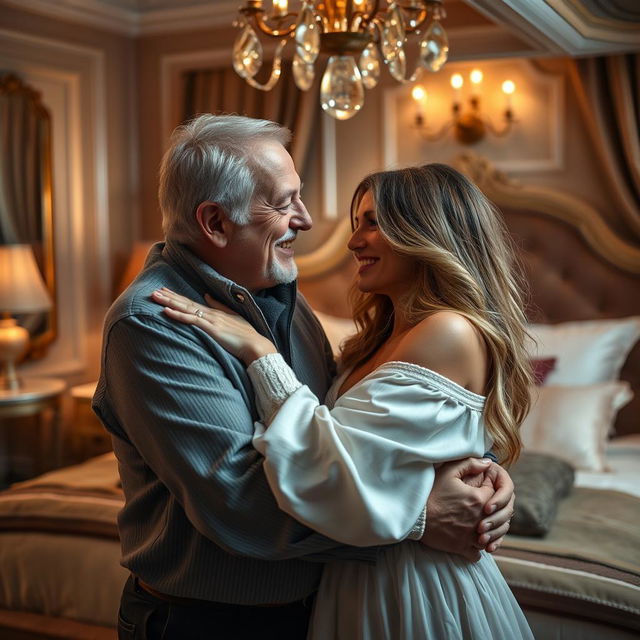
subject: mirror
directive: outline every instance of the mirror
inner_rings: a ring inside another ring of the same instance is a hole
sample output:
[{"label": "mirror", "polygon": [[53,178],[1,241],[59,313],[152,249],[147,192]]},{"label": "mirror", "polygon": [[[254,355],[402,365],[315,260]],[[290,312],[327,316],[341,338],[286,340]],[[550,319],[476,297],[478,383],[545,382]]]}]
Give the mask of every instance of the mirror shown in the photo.
[{"label": "mirror", "polygon": [[51,311],[18,316],[18,323],[29,330],[31,337],[30,347],[26,357],[31,359],[43,357],[49,345],[56,337],[56,309],[52,195],[51,138],[51,118],[47,109],[42,103],[39,92],[26,84],[14,73],[0,73],[0,244],[30,244],[53,303]]}]

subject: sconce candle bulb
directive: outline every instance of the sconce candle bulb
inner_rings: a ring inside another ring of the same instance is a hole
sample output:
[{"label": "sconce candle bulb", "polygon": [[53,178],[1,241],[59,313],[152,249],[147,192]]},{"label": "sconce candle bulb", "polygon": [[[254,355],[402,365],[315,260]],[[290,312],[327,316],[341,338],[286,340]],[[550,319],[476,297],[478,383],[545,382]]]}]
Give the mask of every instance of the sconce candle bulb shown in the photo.
[{"label": "sconce candle bulb", "polygon": [[426,93],[422,86],[418,85],[417,85],[413,87],[412,91],[412,95],[413,99],[419,102],[423,101],[426,97]]},{"label": "sconce candle bulb", "polygon": [[427,93],[421,85],[415,85],[412,90],[412,97],[416,103],[416,122],[422,124],[424,123],[424,106],[426,102],[427,98]]},{"label": "sconce candle bulb", "polygon": [[510,80],[505,80],[502,84],[502,90],[505,95],[506,99],[506,109],[509,114],[511,113],[512,105],[512,99],[511,97],[515,91],[515,83]]},{"label": "sconce candle bulb", "polygon": [[483,80],[483,72],[479,69],[473,69],[470,73],[469,77],[475,94],[478,94]]}]

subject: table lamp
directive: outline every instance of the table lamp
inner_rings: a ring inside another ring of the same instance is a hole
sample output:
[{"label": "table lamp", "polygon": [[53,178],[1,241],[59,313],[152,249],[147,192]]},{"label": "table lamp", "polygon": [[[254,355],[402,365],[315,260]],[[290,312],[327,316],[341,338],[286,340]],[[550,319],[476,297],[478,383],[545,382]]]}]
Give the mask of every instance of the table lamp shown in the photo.
[{"label": "table lamp", "polygon": [[16,374],[15,361],[23,355],[28,347],[30,338],[28,330],[18,325],[16,320],[11,314],[33,313],[48,310],[51,306],[51,298],[38,268],[30,244],[6,244],[0,246],[0,388],[15,390],[21,386]]}]

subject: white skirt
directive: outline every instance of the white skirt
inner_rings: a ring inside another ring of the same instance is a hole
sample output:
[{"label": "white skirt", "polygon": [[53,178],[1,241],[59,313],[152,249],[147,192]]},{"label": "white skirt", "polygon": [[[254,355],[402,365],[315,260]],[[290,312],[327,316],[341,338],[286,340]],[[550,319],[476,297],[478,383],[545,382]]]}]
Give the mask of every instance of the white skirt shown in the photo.
[{"label": "white skirt", "polygon": [[503,640],[534,639],[526,619],[492,557],[483,551],[477,563],[467,562],[462,557],[433,550],[416,542],[407,541],[381,550],[376,564],[349,562],[333,562],[326,565],[317,598],[308,638],[314,640]]}]

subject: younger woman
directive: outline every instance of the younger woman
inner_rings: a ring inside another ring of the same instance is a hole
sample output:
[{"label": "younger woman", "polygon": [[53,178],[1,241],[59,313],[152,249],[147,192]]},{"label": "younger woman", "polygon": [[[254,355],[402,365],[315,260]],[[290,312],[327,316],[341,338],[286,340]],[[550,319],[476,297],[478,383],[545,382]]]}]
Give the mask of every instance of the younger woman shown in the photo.
[{"label": "younger woman", "polygon": [[438,463],[482,454],[490,447],[507,465],[517,458],[520,448],[518,428],[528,409],[530,374],[523,345],[525,334],[521,298],[512,273],[512,258],[500,219],[482,193],[460,173],[442,164],[376,173],[364,179],[355,191],[351,209],[353,233],[348,245],[359,265],[353,311],[358,332],[342,346],[341,371],[323,404],[298,380],[271,343],[237,315],[227,313],[209,297],[212,308],[193,313],[195,303],[166,290],[153,294],[171,318],[200,327],[245,362],[254,386],[262,423],[257,423],[253,444],[265,457],[265,471],[281,508],[313,529],[346,544],[367,546],[383,543],[376,564],[338,561],[325,567],[309,636],[316,640],[531,639],[530,628],[491,556],[483,551],[477,563],[405,539],[425,524],[419,506],[426,504]]}]

